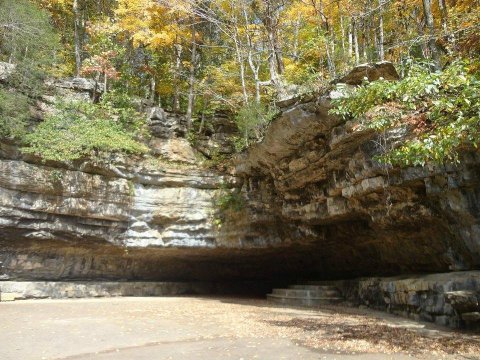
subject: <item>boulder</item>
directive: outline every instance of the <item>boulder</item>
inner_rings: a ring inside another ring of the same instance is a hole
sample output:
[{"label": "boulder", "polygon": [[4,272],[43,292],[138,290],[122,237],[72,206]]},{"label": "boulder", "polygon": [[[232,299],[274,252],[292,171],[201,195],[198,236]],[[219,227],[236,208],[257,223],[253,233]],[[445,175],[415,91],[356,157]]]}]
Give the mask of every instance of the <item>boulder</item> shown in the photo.
[{"label": "boulder", "polygon": [[146,110],[149,115],[149,126],[152,136],[163,139],[168,139],[176,137],[185,137],[187,133],[187,125],[186,121],[185,116],[178,114],[168,112],[163,109],[159,107],[153,107]]},{"label": "boulder", "polygon": [[480,302],[479,304],[480,296],[476,292],[470,291],[452,291],[445,294],[446,298],[446,302],[450,304],[455,310],[459,314],[461,314],[480,311]]},{"label": "boulder", "polygon": [[2,62],[0,62],[0,81],[4,81],[12,74],[15,69],[16,66],[13,64]]},{"label": "boulder", "polygon": [[95,91],[100,93],[104,91],[104,87],[102,83],[99,83],[91,79],[76,77],[77,78],[63,79],[57,80],[53,82],[53,85],[58,88],[69,89],[74,90],[80,92],[91,92]]},{"label": "boulder", "polygon": [[364,64],[358,65],[344,76],[339,79],[335,80],[334,83],[342,83],[350,85],[361,85],[364,81],[366,79],[371,82],[382,78],[386,80],[397,80],[400,78],[394,66],[391,62],[383,61],[383,62]]}]

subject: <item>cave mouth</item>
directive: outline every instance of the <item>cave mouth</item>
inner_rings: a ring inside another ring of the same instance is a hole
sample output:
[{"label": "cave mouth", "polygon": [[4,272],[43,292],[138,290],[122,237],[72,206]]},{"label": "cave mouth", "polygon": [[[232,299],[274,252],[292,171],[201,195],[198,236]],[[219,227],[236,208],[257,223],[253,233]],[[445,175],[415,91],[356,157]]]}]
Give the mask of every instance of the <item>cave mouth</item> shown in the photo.
[{"label": "cave mouth", "polygon": [[250,296],[263,296],[275,287],[281,287],[305,278],[315,278],[310,272],[311,263],[308,259],[309,250],[292,246],[280,248],[256,249],[202,248],[124,248],[100,242],[96,243],[89,241],[82,245],[77,242],[45,240],[41,242],[37,240],[0,240],[1,251],[0,256],[1,267],[0,275],[11,281],[26,282],[50,282],[119,283],[138,282],[153,283],[158,282],[204,284],[191,290],[194,294],[208,294]]},{"label": "cave mouth", "polygon": [[[417,235],[413,240],[405,237],[403,242],[395,238],[396,246],[392,246],[392,238],[389,232],[374,232],[366,222],[350,222],[323,227],[325,237],[306,243],[290,243],[286,245],[266,248],[179,248],[169,247],[127,248],[92,239],[71,239],[66,241],[17,238],[3,234],[0,240],[1,251],[0,256],[1,267],[0,275],[9,280],[22,282],[106,282],[110,283],[157,282],[207,284],[184,291],[199,294],[231,294],[249,296],[263,296],[274,288],[280,288],[305,281],[351,279],[366,276],[388,276],[405,274],[448,271],[448,263],[439,257],[429,258],[419,249],[429,242],[427,233],[425,242]],[[398,252],[399,246],[403,247],[403,252]]]}]

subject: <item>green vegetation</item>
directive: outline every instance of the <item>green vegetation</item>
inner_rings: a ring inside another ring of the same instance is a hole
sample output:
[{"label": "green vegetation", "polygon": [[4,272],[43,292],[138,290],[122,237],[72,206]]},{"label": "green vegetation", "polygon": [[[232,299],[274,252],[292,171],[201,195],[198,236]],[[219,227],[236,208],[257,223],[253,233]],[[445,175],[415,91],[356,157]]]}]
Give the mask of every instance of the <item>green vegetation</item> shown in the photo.
[{"label": "green vegetation", "polygon": [[28,145],[22,150],[26,153],[30,153],[39,156],[44,160],[63,161],[71,161],[86,157],[100,156],[104,153],[121,152],[132,154],[142,154],[148,151],[147,147],[136,139],[144,133],[144,121],[142,116],[130,108],[114,107],[108,96],[104,101],[97,105],[85,102],[77,102],[61,103],[57,106],[57,110],[36,128],[34,132],[26,136],[25,140]]},{"label": "green vegetation", "polygon": [[49,71],[53,69],[56,51],[60,47],[60,43],[50,22],[49,12],[41,9],[27,0],[0,0],[0,61],[14,64],[15,70],[5,80],[9,89],[0,88],[0,138],[17,139],[22,139],[25,134],[25,127],[30,114],[30,105],[32,98],[41,95],[44,89],[44,80]]},{"label": "green vegetation", "polygon": [[465,61],[456,61],[442,71],[432,72],[427,64],[410,63],[406,76],[398,82],[378,81],[366,84],[347,92],[347,96],[334,101],[335,108],[332,113],[346,117],[360,117],[365,115],[365,125],[379,131],[398,126],[412,126],[415,136],[381,156],[381,160],[391,164],[408,165],[424,165],[428,161],[440,163],[458,161],[458,151],[461,146],[477,147],[480,140],[480,78],[473,65]]},{"label": "green vegetation", "polygon": [[245,200],[239,190],[240,189],[229,189],[224,185],[221,190],[214,199],[214,205],[217,210],[213,220],[214,224],[220,229],[227,219],[241,212],[245,209]]},{"label": "green vegetation", "polygon": [[[471,63],[480,53],[479,41],[480,7],[477,0],[452,1],[364,1],[222,0],[201,1],[193,0],[0,0],[0,61],[15,65],[16,71],[2,83],[0,90],[0,138],[14,139],[23,144],[25,152],[35,154],[46,160],[72,160],[114,152],[141,154],[147,151],[141,141],[146,135],[145,124],[131,99],[142,98],[176,113],[185,113],[189,134],[210,133],[212,115],[219,111],[233,113],[242,135],[233,140],[237,152],[263,137],[265,129],[275,116],[273,105],[278,97],[318,91],[352,67],[361,63],[389,60],[398,65],[415,56],[424,63],[409,63],[400,82],[379,81],[348,91],[348,98],[336,100],[334,113],[346,117],[366,116],[365,124],[380,131],[399,126],[414,127],[413,136],[383,156],[382,160],[390,163],[422,165],[429,161],[458,161],[458,149],[463,146],[478,146],[479,66]],[[105,86],[105,92],[99,104],[63,103],[27,136],[25,129],[34,127],[28,121],[31,106],[44,94],[45,79],[51,76],[86,76]],[[213,152],[211,162],[223,164],[223,155]]]},{"label": "green vegetation", "polygon": [[228,189],[223,189],[221,194],[216,197],[215,202],[216,206],[220,212],[224,212],[230,210],[238,212],[244,209],[245,203],[244,199],[239,191]]},{"label": "green vegetation", "polygon": [[251,139],[260,139],[266,128],[277,113],[275,110],[269,109],[262,104],[256,103],[248,103],[239,109],[235,119],[238,127],[240,131],[243,135],[243,139],[236,139],[235,144],[237,151],[241,151],[247,146],[248,146]]},{"label": "green vegetation", "polygon": [[49,178],[50,182],[54,185],[60,185],[62,180],[63,180],[64,174],[63,170],[55,169],[53,170],[51,170],[49,174]]},{"label": "green vegetation", "polygon": [[8,62],[16,65],[15,71],[8,79],[8,83],[18,91],[33,97],[41,95],[44,88],[44,78],[54,70],[55,60],[60,60],[56,54],[60,47],[60,41],[50,21],[49,13],[43,10],[28,0],[0,0],[0,61]]},{"label": "green vegetation", "polygon": [[0,139],[3,138],[17,139],[22,138],[25,133],[25,126],[29,111],[29,102],[27,97],[19,93],[5,90],[0,87]]}]

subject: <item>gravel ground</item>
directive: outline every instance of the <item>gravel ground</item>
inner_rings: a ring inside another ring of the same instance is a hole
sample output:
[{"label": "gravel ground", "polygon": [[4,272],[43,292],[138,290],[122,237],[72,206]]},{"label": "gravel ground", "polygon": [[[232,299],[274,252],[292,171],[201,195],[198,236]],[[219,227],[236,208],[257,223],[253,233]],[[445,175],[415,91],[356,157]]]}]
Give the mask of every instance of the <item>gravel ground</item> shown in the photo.
[{"label": "gravel ground", "polygon": [[177,297],[173,298],[125,298],[23,301],[0,304],[0,359],[193,359],[254,359],[405,359],[409,358],[430,359],[480,359],[480,336],[470,333],[452,331],[431,325],[403,319],[379,312],[334,306],[313,310],[275,306],[261,299]]}]

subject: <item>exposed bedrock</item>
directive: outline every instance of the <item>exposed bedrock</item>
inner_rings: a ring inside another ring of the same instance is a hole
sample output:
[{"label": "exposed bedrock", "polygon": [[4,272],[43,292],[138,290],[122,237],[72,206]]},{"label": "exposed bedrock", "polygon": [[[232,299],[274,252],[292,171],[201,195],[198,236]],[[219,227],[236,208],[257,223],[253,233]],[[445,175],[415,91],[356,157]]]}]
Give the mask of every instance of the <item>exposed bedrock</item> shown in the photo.
[{"label": "exposed bedrock", "polygon": [[[281,115],[273,121],[263,140],[235,158],[235,171],[228,173],[208,170],[198,165],[199,152],[208,157],[213,146],[218,153],[226,153],[231,145],[226,134],[236,130],[223,114],[205,134],[197,139],[195,149],[186,139],[185,120],[180,116],[155,108],[148,108],[153,136],[150,143],[154,160],[115,157],[101,162],[89,160],[71,164],[43,163],[37,159],[23,155],[14,144],[0,143],[0,275],[15,280],[132,280],[181,281],[274,280],[287,284],[298,279],[333,279],[425,272],[440,272],[478,269],[480,265],[480,158],[478,153],[465,150],[459,165],[398,168],[387,167],[373,160],[386,143],[391,144],[409,135],[409,128],[394,129],[381,136],[353,121],[346,121],[329,115],[330,101],[327,96],[316,99],[284,101]],[[245,198],[241,207],[220,210],[217,200],[233,191]],[[365,74],[378,77],[381,66]]]},{"label": "exposed bedrock", "polygon": [[[160,162],[149,164],[143,161],[131,162],[113,158],[111,163],[96,164],[85,162],[72,169],[28,162],[11,151],[0,159],[0,261],[4,262],[0,274],[8,274],[10,278],[27,279],[139,279],[160,280],[268,278],[283,270],[278,266],[271,268],[268,273],[257,272],[256,265],[272,254],[270,247],[279,249],[273,251],[272,262],[284,255],[282,249],[286,243],[276,230],[257,238],[245,236],[255,232],[255,224],[250,225],[245,221],[242,226],[220,231],[214,220],[218,213],[216,198],[239,185],[236,178],[185,165]],[[295,261],[302,261],[298,255]]]},{"label": "exposed bedrock", "polygon": [[[154,107],[145,109],[149,115],[152,137],[149,143],[152,152],[148,158],[132,158],[117,156],[101,160],[85,160],[72,163],[43,163],[39,159],[22,154],[18,145],[10,142],[0,142],[0,263],[0,277],[16,280],[161,280],[176,281],[199,280],[210,281],[281,278],[292,266],[285,266],[285,248],[288,243],[274,225],[268,233],[257,231],[258,223],[253,223],[244,215],[239,226],[221,229],[216,220],[219,216],[217,199],[241,187],[240,179],[230,175],[210,170],[198,165],[200,156],[185,138],[186,133],[185,118]],[[90,88],[81,86],[81,79],[75,79],[63,86],[87,100]],[[203,140],[209,142],[209,146],[228,150],[223,136],[210,133]],[[302,254],[308,250],[298,248],[297,255],[288,259],[288,263],[296,264],[304,262]],[[223,116],[217,121],[219,129],[232,132]],[[266,221],[273,224],[277,219],[263,215]],[[266,261],[273,265],[267,269]]]},{"label": "exposed bedrock", "polygon": [[[381,136],[354,121],[346,121],[329,115],[330,102],[327,96],[314,102],[298,103],[283,110],[282,116],[273,122],[262,142],[253,146],[237,160],[237,176],[244,176],[244,190],[259,215],[263,211],[277,217],[280,224],[296,225],[296,232],[286,232],[287,238],[309,240],[316,247],[313,273],[319,278],[337,278],[364,275],[381,275],[405,273],[476,269],[480,266],[480,211],[479,207],[480,185],[480,158],[478,153],[464,151],[460,165],[395,168],[388,167],[374,160],[386,143],[390,144],[409,135],[409,128],[394,129]],[[260,199],[270,199],[267,203]]]}]

